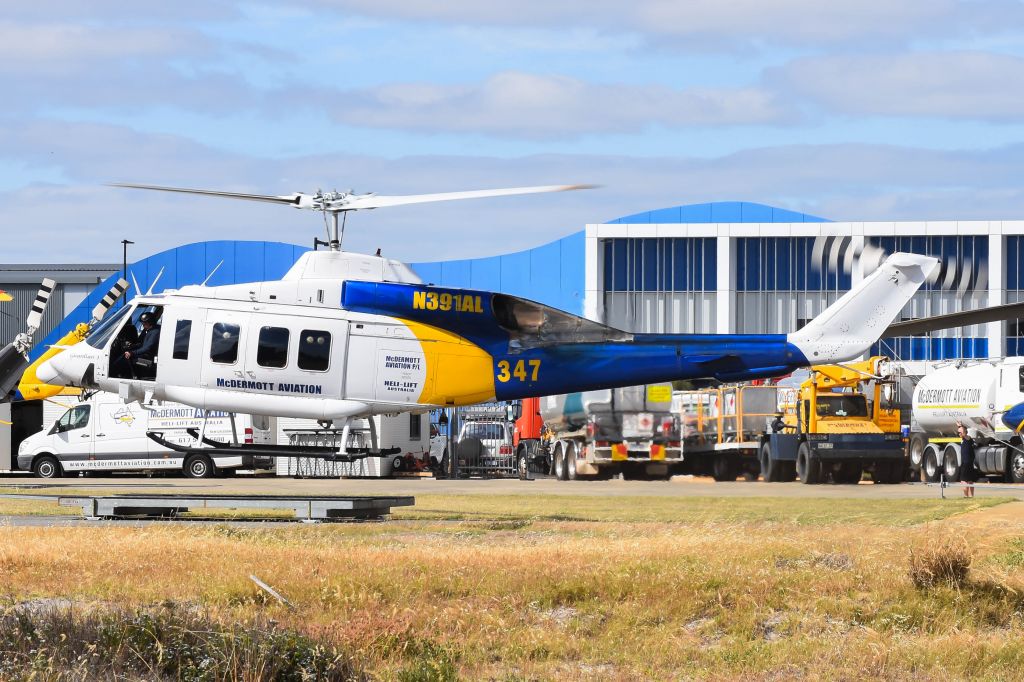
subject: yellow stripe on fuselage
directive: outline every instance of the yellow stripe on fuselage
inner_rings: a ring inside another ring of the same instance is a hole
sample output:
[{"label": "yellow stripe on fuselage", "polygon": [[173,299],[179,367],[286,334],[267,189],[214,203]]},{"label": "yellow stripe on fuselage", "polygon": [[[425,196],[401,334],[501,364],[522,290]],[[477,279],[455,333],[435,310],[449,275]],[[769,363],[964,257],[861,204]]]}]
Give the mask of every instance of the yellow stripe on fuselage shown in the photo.
[{"label": "yellow stripe on fuselage", "polygon": [[66,387],[46,384],[40,381],[36,374],[36,370],[41,364],[65,350],[67,346],[72,346],[84,340],[89,330],[88,325],[82,323],[62,338],[53,346],[48,349],[34,362],[25,370],[18,384],[18,389],[25,400],[33,400],[46,399],[62,394]]},{"label": "yellow stripe on fuselage", "polygon": [[495,385],[493,357],[484,350],[460,336],[438,328],[405,319],[401,320],[419,340],[426,359],[427,377],[418,400],[420,404],[447,405],[465,405],[491,401],[495,399]]}]

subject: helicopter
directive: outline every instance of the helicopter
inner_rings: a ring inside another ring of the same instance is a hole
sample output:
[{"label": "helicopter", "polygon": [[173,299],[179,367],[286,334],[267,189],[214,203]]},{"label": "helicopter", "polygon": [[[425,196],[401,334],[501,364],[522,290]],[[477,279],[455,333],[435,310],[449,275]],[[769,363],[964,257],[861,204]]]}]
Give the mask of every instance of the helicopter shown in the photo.
[{"label": "helicopter", "polygon": [[[280,280],[221,286],[190,285],[156,294],[136,295],[129,304],[95,326],[85,339],[33,366],[38,382],[116,392],[125,400],[168,400],[207,410],[316,419],[342,431],[341,452],[345,455],[349,423],[356,418],[664,381],[690,379],[745,380],[778,376],[808,365],[843,361],[859,356],[878,340],[938,264],[936,258],[897,252],[803,328],[790,334],[644,334],[627,332],[520,297],[492,291],[440,287],[422,282],[411,268],[397,260],[341,251],[345,217],[352,211],[417,203],[585,189],[589,185],[562,185],[401,196],[341,192],[267,195],[120,183],[124,187],[274,203],[321,212],[330,219],[327,250],[306,252]],[[157,351],[143,365],[127,362],[143,316],[156,323]]]}]

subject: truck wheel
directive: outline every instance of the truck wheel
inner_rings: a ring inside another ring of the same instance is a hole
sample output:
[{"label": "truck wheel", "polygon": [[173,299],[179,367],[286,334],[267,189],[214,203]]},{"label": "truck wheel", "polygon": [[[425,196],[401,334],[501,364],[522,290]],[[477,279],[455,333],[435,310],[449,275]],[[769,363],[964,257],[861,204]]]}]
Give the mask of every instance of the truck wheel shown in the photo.
[{"label": "truck wheel", "polygon": [[566,480],[578,480],[576,452],[576,448],[575,444],[570,443],[566,449],[565,458]]},{"label": "truck wheel", "polygon": [[761,467],[761,476],[765,482],[778,482],[777,469],[778,462],[773,462],[770,456],[770,445],[766,443],[762,445],[759,458]]},{"label": "truck wheel", "polygon": [[925,482],[933,483],[939,481],[941,471],[939,461],[938,447],[930,443],[925,449],[923,457],[923,467],[922,471]]},{"label": "truck wheel", "polygon": [[555,449],[553,466],[555,478],[558,480],[567,480],[567,470],[562,447],[560,443]]},{"label": "truck wheel", "polygon": [[1011,450],[1007,458],[1006,477],[1009,482],[1016,483],[1024,483],[1024,452],[1017,450]]},{"label": "truck wheel", "polygon": [[798,477],[803,484],[815,484],[819,483],[820,477],[820,463],[815,455],[813,455],[808,444],[805,442],[799,445],[797,453],[796,467]]},{"label": "truck wheel", "polygon": [[959,480],[960,469],[959,454],[959,445],[952,443],[946,446],[943,453],[943,471],[946,481],[950,482]]},{"label": "truck wheel", "polygon": [[910,439],[908,445],[908,457],[911,469],[915,471],[919,471],[923,469],[924,457],[924,453],[928,443],[927,437],[923,434],[913,434]]},{"label": "truck wheel", "polygon": [[728,454],[718,454],[713,461],[713,476],[715,481],[724,482],[735,481],[738,474],[738,463],[735,457]]},{"label": "truck wheel", "polygon": [[193,478],[205,478],[212,477],[215,472],[213,464],[209,457],[205,455],[198,454],[189,456],[184,463],[183,470],[186,477]]},{"label": "truck wheel", "polygon": [[64,473],[60,464],[56,458],[48,454],[37,459],[33,467],[33,471],[36,477],[43,478],[58,478],[63,477]]}]

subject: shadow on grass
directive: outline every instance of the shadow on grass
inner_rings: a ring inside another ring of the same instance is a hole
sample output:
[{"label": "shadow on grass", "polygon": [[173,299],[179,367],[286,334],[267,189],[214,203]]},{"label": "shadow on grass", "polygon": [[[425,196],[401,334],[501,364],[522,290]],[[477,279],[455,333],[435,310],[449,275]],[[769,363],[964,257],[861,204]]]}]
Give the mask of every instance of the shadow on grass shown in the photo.
[{"label": "shadow on grass", "polygon": [[285,681],[318,680],[329,682],[365,679],[348,654],[296,632],[275,629],[272,623],[223,624],[195,611],[171,607],[133,611],[114,609],[80,609],[66,602],[38,601],[7,606],[0,611],[0,680],[32,679],[87,680],[130,679],[196,681],[219,680]]}]

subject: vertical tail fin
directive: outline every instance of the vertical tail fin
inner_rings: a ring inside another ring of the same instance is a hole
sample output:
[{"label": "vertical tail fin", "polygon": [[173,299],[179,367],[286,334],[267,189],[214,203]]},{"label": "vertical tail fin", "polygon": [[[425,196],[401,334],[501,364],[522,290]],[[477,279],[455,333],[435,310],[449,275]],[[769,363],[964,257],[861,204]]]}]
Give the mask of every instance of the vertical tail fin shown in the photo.
[{"label": "vertical tail fin", "polygon": [[882,335],[939,263],[935,258],[907,253],[894,253],[874,272],[841,297],[802,329],[787,336],[788,341],[797,346],[811,364],[821,364],[849,360],[866,352]]}]

